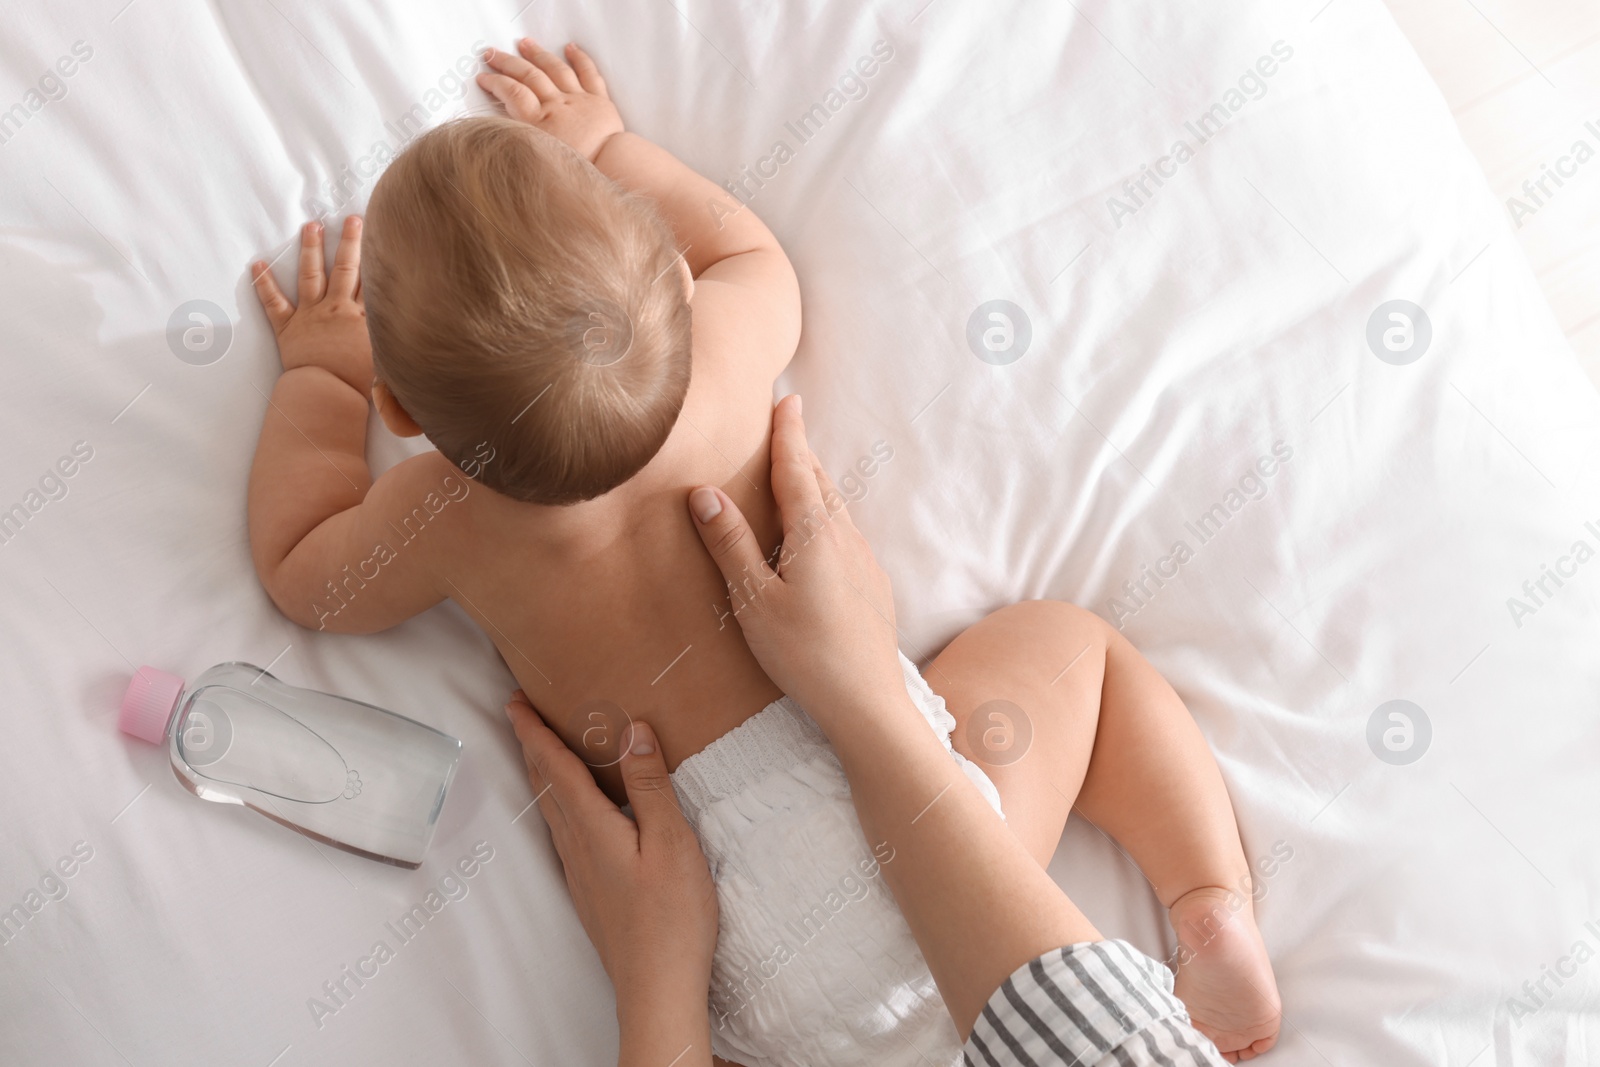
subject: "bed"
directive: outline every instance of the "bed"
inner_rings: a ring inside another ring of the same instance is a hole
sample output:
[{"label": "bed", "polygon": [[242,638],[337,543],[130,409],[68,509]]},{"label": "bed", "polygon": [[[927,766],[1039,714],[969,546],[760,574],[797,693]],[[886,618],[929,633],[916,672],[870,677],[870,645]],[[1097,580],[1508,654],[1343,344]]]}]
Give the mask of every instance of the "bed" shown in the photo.
[{"label": "bed", "polygon": [[[87,7],[26,4],[0,43],[0,282],[6,292],[0,562],[7,700],[0,812],[0,1062],[19,1065],[604,1064],[616,1056],[612,994],[574,913],[499,709],[512,682],[488,641],[448,605],[375,638],[311,634],[279,617],[252,576],[245,531],[244,482],[277,358],[244,265],[281,256],[304,217],[359,210],[384,159],[420,129],[488,103],[466,84],[476,50],[526,33],[584,42],[602,66],[630,126],[740,190],[786,244],[802,281],[806,334],[782,389],[803,392],[815,442],[895,582],[906,653],[922,660],[986,611],[1026,596],[1071,599],[1115,622],[1175,684],[1215,747],[1258,872],[1258,911],[1285,998],[1277,1065],[1548,1065],[1588,1063],[1600,1046],[1600,776],[1600,402],[1540,288],[1511,223],[1412,47],[1377,0],[1019,3],[997,12],[940,0],[768,5],[491,0],[445,5],[103,1]],[[159,751],[116,734],[115,709],[130,672],[143,662],[187,675],[231,659],[413,716],[464,741],[464,758],[427,861],[415,872],[374,864],[184,792]],[[1137,872],[1092,826],[1071,824],[1051,870],[1102,929],[1166,955],[1159,911]],[[371,450],[384,466],[411,447],[373,428]],[[396,938],[391,923],[431,899],[426,925]]]},{"label": "bed", "polygon": [[[1600,7],[1563,0],[1503,0],[1465,5],[1448,0],[1390,0],[1389,6],[1441,89],[1466,141],[1505,207],[1532,268],[1590,378],[1600,383],[1600,176],[1571,156],[1576,140],[1600,148]],[[1544,189],[1522,187],[1546,177]]]}]

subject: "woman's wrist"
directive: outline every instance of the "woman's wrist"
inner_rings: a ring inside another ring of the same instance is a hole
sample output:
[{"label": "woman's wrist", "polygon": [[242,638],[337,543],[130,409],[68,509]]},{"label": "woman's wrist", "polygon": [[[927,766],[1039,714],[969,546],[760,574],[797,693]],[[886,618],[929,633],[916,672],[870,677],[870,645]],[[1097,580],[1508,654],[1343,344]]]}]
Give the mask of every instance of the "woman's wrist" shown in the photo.
[{"label": "woman's wrist", "polygon": [[848,771],[855,764],[869,764],[890,754],[904,751],[907,745],[914,745],[925,737],[937,743],[937,738],[912,700],[902,680],[896,678],[892,685],[885,683],[868,690],[858,691],[826,703],[820,714],[813,714],[808,706],[807,712],[822,730]]},{"label": "woman's wrist", "polygon": [[825,674],[820,668],[809,672],[790,694],[835,743],[833,731],[839,731],[842,738],[857,726],[881,716],[886,709],[910,704],[904,676],[899,664],[891,661],[887,666],[869,672],[861,668],[844,667]]},{"label": "woman's wrist", "polygon": [[710,1028],[707,1001],[709,979],[703,982],[660,984],[636,991],[618,990],[617,1009],[620,1034],[618,1067],[707,1067],[711,1063]]}]

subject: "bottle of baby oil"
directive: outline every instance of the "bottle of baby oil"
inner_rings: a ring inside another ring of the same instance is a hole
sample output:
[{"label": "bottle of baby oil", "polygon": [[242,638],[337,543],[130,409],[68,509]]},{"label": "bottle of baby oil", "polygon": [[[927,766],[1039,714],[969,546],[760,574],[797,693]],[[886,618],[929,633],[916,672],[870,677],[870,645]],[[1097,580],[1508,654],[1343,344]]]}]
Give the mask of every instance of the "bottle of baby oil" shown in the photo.
[{"label": "bottle of baby oil", "polygon": [[146,666],[138,669],[125,694],[118,717],[120,730],[149,742],[167,745],[173,771],[183,785],[202,799],[245,806],[306,835],[366,857],[409,868],[418,868],[430,841],[460,757],[461,742],[430,727],[366,703],[285,684],[266,671],[245,663],[230,662],[211,667],[188,687],[181,677]]}]

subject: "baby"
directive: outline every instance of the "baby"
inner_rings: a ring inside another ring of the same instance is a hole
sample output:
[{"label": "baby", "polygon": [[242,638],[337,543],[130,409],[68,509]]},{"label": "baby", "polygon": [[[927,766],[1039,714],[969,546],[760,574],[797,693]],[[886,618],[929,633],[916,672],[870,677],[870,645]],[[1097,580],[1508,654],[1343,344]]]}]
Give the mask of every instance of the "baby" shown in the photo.
[{"label": "baby", "polygon": [[[865,841],[837,762],[813,723],[762,673],[727,614],[739,609],[684,509],[690,487],[720,485],[770,548],[782,539],[768,480],[773,386],[799,342],[800,301],[794,272],[771,231],[733,196],[624,127],[593,61],[573,44],[560,57],[525,39],[514,54],[489,50],[480,83],[507,115],[459,120],[420,136],[380,178],[364,221],[347,218],[330,272],[318,223],[302,230],[296,306],[260,262],[252,270],[284,364],[265,417],[249,487],[250,538],[257,573],[275,604],[303,627],[349,633],[383,631],[449,598],[485,630],[532,702],[618,802],[625,798],[615,766],[631,720],[650,723],[718,884],[721,926],[709,1003],[715,1053],[742,1065],[950,1063],[959,1060],[959,1041],[902,917],[876,876],[894,844]],[[1139,861],[1169,911],[1179,944],[1177,994],[1223,1051],[1246,1058],[1270,1048],[1278,1032],[1278,992],[1251,910],[1252,877],[1218,770],[1180,700],[1128,643],[1089,612],[1037,601],[999,611],[960,637],[921,674],[905,661],[906,685],[947,748],[1042,863],[1048,861],[1074,802]],[[364,454],[369,395],[387,429],[436,446],[373,479]],[[1029,740],[1001,752],[992,739],[1022,724]]]}]

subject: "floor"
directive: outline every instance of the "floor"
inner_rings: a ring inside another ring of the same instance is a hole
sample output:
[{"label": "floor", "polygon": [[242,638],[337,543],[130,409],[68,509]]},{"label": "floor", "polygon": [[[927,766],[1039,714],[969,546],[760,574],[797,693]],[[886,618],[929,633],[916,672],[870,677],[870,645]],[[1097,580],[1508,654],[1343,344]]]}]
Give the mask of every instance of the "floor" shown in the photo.
[{"label": "floor", "polygon": [[[1482,164],[1491,185],[1518,226],[1517,234],[1561,323],[1591,378],[1600,386],[1600,0],[1389,0],[1389,7],[1443,91],[1465,139]],[[1546,177],[1547,166],[1561,181]]]}]

